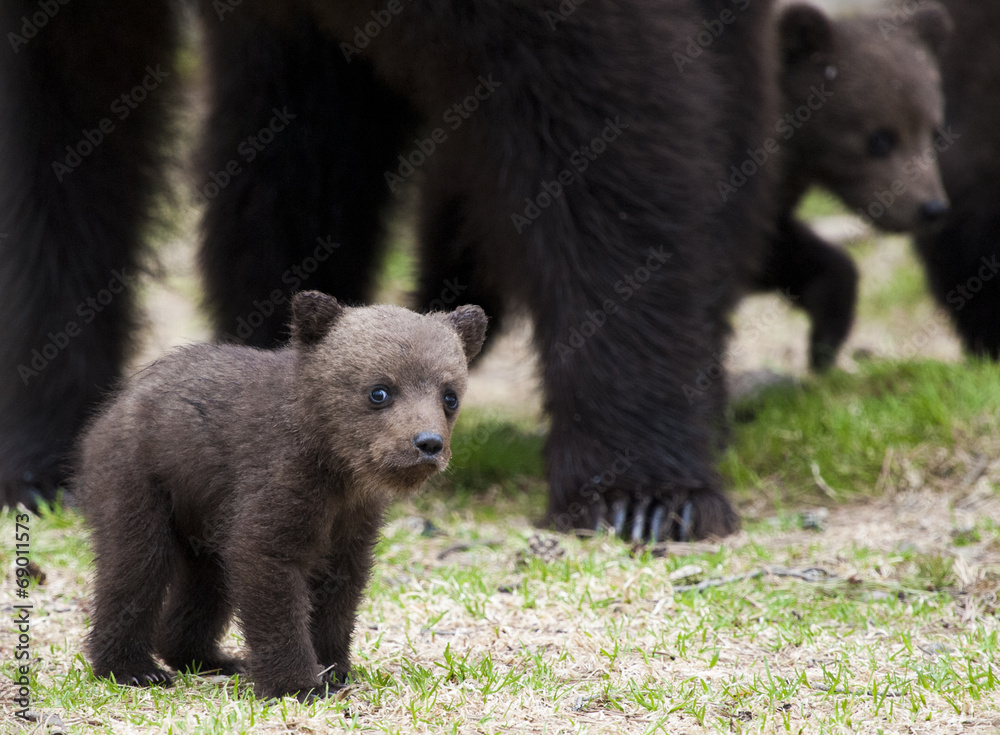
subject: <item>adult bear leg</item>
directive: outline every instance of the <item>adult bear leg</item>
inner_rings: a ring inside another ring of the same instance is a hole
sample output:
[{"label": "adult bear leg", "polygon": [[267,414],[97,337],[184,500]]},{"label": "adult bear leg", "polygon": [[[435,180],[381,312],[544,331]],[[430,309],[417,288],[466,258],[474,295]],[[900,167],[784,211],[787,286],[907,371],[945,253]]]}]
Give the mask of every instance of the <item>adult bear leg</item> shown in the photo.
[{"label": "adult bear leg", "polygon": [[[570,277],[538,288],[547,296],[535,302],[536,328],[546,365],[545,384],[553,424],[547,449],[550,481],[549,520],[564,529],[610,524],[618,534],[635,540],[686,539],[728,535],[738,527],[738,518],[723,494],[713,464],[725,399],[723,357],[729,311],[743,290],[745,274],[754,270],[771,209],[767,196],[772,172],[765,168],[745,180],[739,191],[726,190],[733,169],[763,142],[774,104],[763,80],[771,78],[767,32],[769,3],[761,3],[739,16],[713,47],[712,66],[698,65],[685,56],[682,26],[674,40],[665,33],[652,46],[665,52],[643,64],[642,79],[655,78],[656,95],[630,94],[619,102],[627,131],[584,169],[580,177],[595,196],[590,206],[573,202],[585,192],[573,183],[564,192],[565,209],[557,202],[521,230],[522,239],[545,241],[547,254],[528,267]],[[706,0],[698,4],[705,25],[718,22],[728,3]],[[545,261],[559,253],[567,240],[578,248],[561,262]],[[514,200],[544,203],[537,187]],[[600,91],[606,100],[614,88],[630,89],[623,78]],[[656,27],[650,22],[635,34],[640,39]],[[562,217],[562,232],[545,225]],[[596,80],[602,77],[592,72],[581,78]],[[724,70],[724,81],[710,70]],[[580,230],[566,231],[570,222]]]},{"label": "adult bear leg", "polygon": [[922,236],[917,240],[917,248],[923,261],[931,289],[940,304],[949,314],[966,350],[970,353],[1000,360],[1000,209],[997,204],[1000,191],[995,187],[977,183],[977,187],[953,198],[955,205],[940,231]]},{"label": "adult bear leg", "polygon": [[206,298],[219,337],[259,346],[273,346],[287,338],[290,295],[301,289],[318,289],[350,302],[367,298],[383,238],[383,222],[390,195],[386,172],[395,172],[405,134],[414,127],[415,115],[406,102],[375,80],[368,62],[354,57],[349,63],[337,43],[319,31],[310,20],[299,17],[271,23],[242,8],[220,22],[210,4],[205,8],[212,104],[201,163],[200,199],[207,200],[201,261],[206,280]]},{"label": "adult bear leg", "polygon": [[[721,492],[713,466],[715,389],[722,380],[721,366],[711,352],[712,327],[698,317],[699,289],[686,272],[699,266],[681,264],[678,252],[673,254],[677,272],[647,275],[644,255],[637,253],[634,266],[622,268],[617,297],[614,282],[589,297],[580,281],[562,283],[552,292],[561,294],[561,303],[536,303],[536,332],[545,365],[546,402],[553,421],[546,450],[551,485],[547,520],[562,530],[611,524],[617,534],[635,540],[686,539],[728,535],[738,527],[738,518]],[[589,277],[596,277],[601,264],[596,263]]]},{"label": "adult bear leg", "polygon": [[502,291],[484,265],[478,246],[486,237],[473,231],[468,211],[468,197],[450,190],[443,179],[449,178],[446,172],[429,177],[422,192],[420,235],[421,254],[417,301],[417,309],[448,311],[461,304],[476,304],[482,307],[491,321],[487,336],[487,345],[500,333],[506,309]]},{"label": "adult bear leg", "polygon": [[947,99],[945,124],[937,144],[942,177],[952,208],[939,230],[922,233],[916,244],[923,261],[931,289],[942,308],[947,311],[968,352],[1000,360],[1000,137],[998,133],[995,90],[1000,82],[1000,46],[995,42],[1000,25],[1000,5],[969,0],[948,0],[944,3],[955,22],[955,32],[942,60],[943,88]]},{"label": "adult bear leg", "polygon": [[89,408],[116,379],[129,352],[141,240],[153,196],[160,181],[159,159],[165,143],[176,36],[169,3],[113,0],[82,4],[52,4],[58,11],[30,37],[22,29],[25,20],[40,16],[38,2],[11,0],[0,7],[0,24],[12,32],[14,48],[0,60],[0,245],[0,376],[0,501],[7,505],[53,498],[63,479],[63,461]]},{"label": "adult bear leg", "polygon": [[[703,391],[699,377],[715,369],[725,313],[739,286],[734,273],[743,262],[740,251],[757,252],[755,220],[725,213],[718,191],[745,139],[760,141],[762,129],[750,124],[744,137],[732,133],[745,125],[736,97],[755,105],[760,94],[734,85],[722,75],[753,61],[734,57],[731,68],[709,58],[691,59],[683,54],[712,12],[725,10],[724,2],[588,2],[555,23],[556,2],[513,8],[509,4],[472,0],[461,4],[414,3],[404,20],[389,23],[365,51],[383,76],[410,91],[430,121],[470,99],[477,109],[449,132],[447,146],[465,161],[459,176],[447,171],[464,197],[478,262],[501,286],[504,294],[528,305],[544,365],[545,403],[553,421],[547,448],[550,484],[549,521],[563,529],[592,527],[610,513],[616,528],[628,526],[639,537],[726,535],[737,526],[736,516],[722,495],[713,468],[713,429],[721,371]],[[332,29],[345,41],[372,3],[318,4]],[[742,192],[759,188],[760,174]],[[725,36],[744,36],[731,25]],[[712,224],[724,217],[730,229]]]}]

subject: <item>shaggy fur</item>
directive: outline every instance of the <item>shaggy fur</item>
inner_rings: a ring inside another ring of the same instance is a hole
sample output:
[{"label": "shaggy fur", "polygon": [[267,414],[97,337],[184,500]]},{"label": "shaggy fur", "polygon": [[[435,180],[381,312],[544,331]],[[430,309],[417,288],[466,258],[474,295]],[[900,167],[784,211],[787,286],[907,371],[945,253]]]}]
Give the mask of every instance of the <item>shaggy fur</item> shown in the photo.
[{"label": "shaggy fur", "polygon": [[[547,519],[559,529],[592,528],[608,520],[621,533],[637,538],[722,536],[737,528],[737,517],[722,494],[711,463],[724,399],[720,363],[728,311],[738,297],[741,275],[754,267],[768,210],[760,195],[769,182],[765,171],[726,203],[716,190],[774,114],[767,93],[767,7],[766,3],[597,1],[581,4],[566,15],[554,1],[520,6],[514,14],[505,3],[477,2],[416,13],[387,26],[362,54],[393,87],[408,91],[430,128],[443,125],[446,111],[472,93],[483,78],[498,83],[487,100],[454,131],[425,164],[421,303],[438,304],[444,284],[461,284],[463,298],[479,299],[496,319],[511,305],[525,306],[534,319],[536,341],[543,360],[546,407],[553,420],[546,450],[550,487]],[[354,2],[354,13],[321,11],[335,34],[346,37],[368,17],[368,3]],[[733,21],[716,37],[707,28],[726,13]],[[592,151],[593,141],[606,133],[613,141]],[[707,30],[711,43],[698,46],[695,38]]]},{"label": "shaggy fur", "polygon": [[[128,356],[135,324],[134,285],[152,194],[157,183],[173,83],[174,23],[165,3],[136,4],[112,0],[57,5],[59,12],[40,29],[29,19],[40,10],[37,1],[13,0],[0,4],[0,28],[21,38],[0,57],[0,260],[0,501],[7,506],[21,501],[33,507],[36,497],[52,498],[64,477],[61,464],[92,403],[112,384]],[[168,75],[133,108],[121,100],[148,76],[147,67]],[[115,129],[106,133],[99,128],[105,118]],[[77,164],[68,171],[54,168],[67,162]]]},{"label": "shaggy fur", "polygon": [[[593,527],[606,518],[644,538],[723,536],[737,527],[737,517],[723,495],[712,463],[724,401],[721,361],[727,316],[757,262],[769,213],[770,171],[762,171],[725,202],[717,189],[776,115],[769,96],[772,59],[767,0],[546,0],[530,3],[495,0],[386,2],[379,0],[202,3],[213,90],[202,191],[208,201],[203,262],[217,334],[257,345],[273,345],[284,301],[294,286],[318,284],[345,299],[364,295],[380,238],[380,223],[398,176],[421,183],[424,195],[422,302],[478,298],[497,314],[508,304],[523,305],[533,317],[551,426],[547,448],[550,522],[559,528]],[[15,258],[0,261],[5,280],[31,283],[42,268],[56,293],[67,284],[84,293],[96,283],[83,278],[113,245],[134,258],[138,236],[107,242],[99,222],[133,233],[139,215],[110,192],[81,178],[79,218],[63,222],[52,213],[66,209],[70,190],[51,186],[51,196],[24,194],[23,221],[9,245]],[[21,496],[24,474],[54,465],[89,399],[70,396],[76,385],[105,386],[121,364],[117,351],[97,359],[73,350],[25,400],[5,399],[4,450],[19,461],[0,466],[7,502]],[[91,53],[64,63],[77,74],[130,77],[155,50],[169,57],[169,19],[144,34],[127,27],[131,6],[106,0],[110,11],[94,17],[100,28],[83,34],[88,8],[69,5],[14,63],[0,60],[7,80],[48,61],[35,51],[45,43],[61,50],[56,24]],[[54,83],[16,86],[10,99],[20,159],[5,162],[5,173],[45,169],[50,156],[107,101],[54,75]],[[74,301],[54,309],[33,296],[29,302],[5,301],[30,334],[4,352],[9,375],[48,325],[69,318]],[[130,201],[148,196],[150,181],[137,173],[157,146],[151,139],[135,138],[142,150],[86,162],[110,181],[128,180]],[[278,110],[288,120],[251,162],[242,157],[239,145],[267,124]],[[309,280],[294,275],[315,253],[317,237],[339,245]],[[447,137],[409,174],[398,160],[426,147],[438,127]],[[56,115],[59,131],[37,133],[43,113]],[[132,42],[118,53],[103,37],[113,32]],[[86,268],[61,260],[70,242]],[[105,321],[105,328],[125,334],[125,317]],[[453,258],[456,243],[469,245],[470,257]],[[5,16],[11,23],[29,6],[26,0]],[[238,175],[221,175],[231,160],[241,167]],[[58,111],[33,110],[35,96]],[[125,18],[111,30],[103,18]],[[164,15],[166,3],[145,4]]]},{"label": "shaggy fur", "polygon": [[778,18],[781,60],[779,76],[783,114],[775,129],[783,175],[779,186],[780,216],[757,286],[758,290],[779,289],[811,316],[810,365],[819,371],[830,366],[849,331],[854,317],[858,275],[852,259],[794,219],[794,209],[812,183],[824,185],[874,226],[891,231],[925,231],[939,224],[949,207],[935,156],[945,114],[938,60],[952,27],[944,8],[928,1],[912,14],[868,14],[833,20],[811,5],[791,5]]},{"label": "shaggy fur", "polygon": [[968,351],[1000,360],[1000,39],[1000,4],[973,0],[947,0],[945,4],[955,20],[955,43],[951,44],[943,60],[943,78],[946,97],[946,127],[951,142],[939,158],[945,185],[953,207],[941,230],[918,239],[918,245],[933,293],[950,316]]},{"label": "shaggy fur", "polygon": [[[419,315],[398,307],[346,308],[319,292],[301,292],[293,299],[292,344],[270,352],[242,346],[195,345],[166,355],[130,379],[83,435],[75,484],[93,532],[97,576],[88,651],[96,674],[138,686],[171,681],[150,657],[155,651],[171,668],[238,672],[243,663],[221,653],[217,644],[235,611],[248,647],[248,666],[258,695],[272,697],[318,690],[325,681],[342,681],[349,671],[349,651],[357,607],[373,562],[372,552],[386,505],[396,496],[412,492],[450,459],[449,438],[467,382],[467,361],[480,351],[487,323],[481,308],[466,306],[448,314]],[[384,389],[388,398],[377,404],[375,392]]]}]

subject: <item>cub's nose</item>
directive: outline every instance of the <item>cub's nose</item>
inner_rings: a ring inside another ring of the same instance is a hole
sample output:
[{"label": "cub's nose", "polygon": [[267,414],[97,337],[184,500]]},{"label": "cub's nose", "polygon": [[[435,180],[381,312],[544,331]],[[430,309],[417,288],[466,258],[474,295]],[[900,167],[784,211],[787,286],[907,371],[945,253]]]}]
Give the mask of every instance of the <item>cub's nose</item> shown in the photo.
[{"label": "cub's nose", "polygon": [[919,213],[923,222],[935,222],[939,220],[948,213],[949,209],[948,203],[940,199],[932,199],[921,204],[919,208]]},{"label": "cub's nose", "polygon": [[420,451],[429,456],[434,456],[442,451],[444,444],[441,435],[429,432],[421,432],[414,438],[413,443]]}]

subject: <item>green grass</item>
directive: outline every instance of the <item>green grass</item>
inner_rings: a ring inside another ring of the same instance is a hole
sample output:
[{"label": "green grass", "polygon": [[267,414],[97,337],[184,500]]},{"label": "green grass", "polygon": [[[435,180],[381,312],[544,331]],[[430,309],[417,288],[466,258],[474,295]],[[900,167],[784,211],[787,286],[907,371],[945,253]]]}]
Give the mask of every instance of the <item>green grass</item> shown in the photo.
[{"label": "green grass", "polygon": [[[733,405],[731,446],[719,459],[722,474],[744,517],[744,530],[726,542],[634,548],[613,538],[557,535],[535,529],[547,499],[543,465],[544,423],[488,408],[465,408],[453,438],[452,466],[420,495],[391,509],[367,595],[360,607],[353,651],[355,682],[346,698],[303,706],[293,700],[259,702],[244,681],[181,675],[171,689],[135,690],[95,679],[81,651],[89,622],[91,553],[79,514],[60,507],[31,520],[31,556],[48,577],[27,590],[32,609],[32,709],[61,717],[69,732],[202,734],[367,732],[408,733],[992,733],[1000,729],[1000,463],[1000,366],[973,361],[958,364],[886,358],[771,388]],[[908,327],[891,332],[896,357],[926,327],[912,315],[930,313],[919,270],[905,242],[872,241],[854,248],[864,274],[858,318],[866,326],[898,320]],[[401,300],[414,288],[411,234],[396,227],[385,261],[380,300]],[[36,732],[13,716],[14,632],[0,633],[0,732]],[[14,517],[0,513],[0,562],[7,590],[14,588]],[[832,197],[813,191],[799,212],[807,218],[844,212]],[[822,531],[803,528],[802,510],[828,509]],[[777,574],[783,570],[823,569],[812,581]],[[239,651],[244,643],[234,626],[224,644]],[[681,588],[707,580],[727,581],[699,592]]]},{"label": "green grass", "polygon": [[[863,283],[858,304],[858,313],[863,317],[876,317],[894,309],[912,313],[915,308],[927,299],[927,285],[923,270],[916,258],[909,249],[909,242],[900,246],[906,249],[906,256],[884,269],[885,276],[872,284]],[[861,258],[871,252],[872,245],[870,241],[861,247],[853,249],[855,258]]]},{"label": "green grass", "polygon": [[[74,511],[58,508],[31,520],[32,557],[49,577],[28,591],[34,606],[32,686],[37,710],[56,713],[76,732],[245,733],[270,732],[760,732],[990,732],[1000,707],[1000,658],[996,595],[999,587],[1000,517],[993,474],[987,473],[989,507],[966,522],[943,490],[925,517],[944,530],[931,532],[919,524],[891,545],[874,534],[848,539],[843,532],[879,513],[896,524],[896,505],[873,506],[871,497],[890,450],[896,459],[882,486],[904,495],[915,471],[932,484],[957,488],[974,456],[999,446],[1000,367],[985,363],[865,363],[855,375],[838,370],[795,387],[775,387],[737,405],[733,445],[720,462],[739,502],[768,497],[768,512],[746,516],[746,534],[727,546],[675,547],[666,557],[607,538],[555,537],[560,554],[540,554],[531,524],[543,508],[542,427],[494,412],[474,409],[463,414],[454,437],[454,467],[417,500],[392,509],[368,595],[361,607],[354,651],[356,681],[347,699],[311,704],[258,702],[243,682],[181,675],[172,689],[134,690],[95,680],[81,652],[86,630],[89,556],[83,525]],[[831,576],[812,582],[777,576],[746,576],[701,592],[677,592],[675,586],[780,567],[821,567]],[[819,501],[831,506],[836,534],[800,531],[797,508]],[[0,538],[13,538],[13,516],[0,515]],[[0,546],[0,566],[13,568],[12,546]],[[13,707],[6,705],[0,721],[14,728]],[[820,491],[812,465],[837,497]],[[235,628],[226,642],[237,649],[243,644]],[[13,677],[9,647],[1,671]]]},{"label": "green grass", "polygon": [[[32,522],[33,550],[50,579],[28,593],[38,603],[33,686],[39,711],[58,713],[74,732],[242,733],[299,731],[438,732],[878,732],[865,724],[875,722],[886,731],[941,732],[961,722],[987,722],[1000,703],[1000,645],[994,615],[964,616],[949,559],[905,549],[886,552],[849,544],[827,559],[819,539],[805,550],[780,543],[783,532],[762,522],[751,531],[751,543],[659,556],[634,552],[616,540],[559,538],[563,556],[545,561],[529,553],[531,530],[521,521],[487,523],[435,518],[446,536],[428,538],[403,518],[388,525],[368,597],[362,606],[354,655],[356,683],[348,699],[303,706],[289,699],[273,705],[256,700],[242,683],[181,675],[172,689],[134,690],[95,680],[79,652],[86,614],[72,608],[84,591],[78,580],[90,557],[78,544],[83,531],[74,512],[58,510]],[[698,592],[673,592],[669,576],[683,566],[699,568],[689,582],[773,566],[821,564],[836,576],[816,584],[765,575]],[[472,549],[441,559],[441,551],[461,541]],[[499,537],[497,546],[475,545],[485,532]],[[11,536],[11,517],[0,518],[0,534]],[[985,542],[1000,543],[995,525]]]},{"label": "green grass", "polygon": [[[734,428],[732,444],[720,460],[720,468],[737,497],[764,491],[771,497],[796,502],[827,497],[828,491],[817,486],[815,470],[840,500],[872,495],[889,451],[902,457],[919,449],[923,454],[913,459],[919,469],[934,454],[930,449],[953,450],[956,440],[968,446],[1000,437],[1000,368],[994,363],[973,360],[959,365],[927,361],[862,363],[855,374],[836,369],[823,376],[809,378],[800,384],[778,384],[733,405]],[[512,499],[528,490],[543,493],[542,431],[530,422],[472,408],[464,414],[453,439],[454,460],[447,474],[432,485],[453,495],[453,504],[462,505],[489,490]]]},{"label": "green grass", "polygon": [[[412,226],[412,218],[404,216],[391,218],[388,230],[387,244],[373,293],[376,302],[410,305],[410,295],[416,291],[418,270],[416,236]],[[405,201],[397,204],[404,212],[415,207],[415,202]]]},{"label": "green grass", "polygon": [[809,379],[801,386],[782,385],[767,389],[758,396],[734,406],[734,414],[745,419],[737,428],[734,442],[721,463],[724,472],[737,490],[759,491],[767,483],[778,485],[786,496],[796,499],[817,493],[814,464],[825,482],[844,498],[872,492],[889,449],[905,452],[923,444],[950,450],[958,433],[968,440],[1000,435],[1000,371],[996,364],[972,361],[962,365],[925,362],[875,362],[862,364],[857,375],[835,370],[824,377]]},{"label": "green grass", "polygon": [[818,187],[814,187],[808,191],[796,209],[796,216],[803,220],[809,220],[819,217],[843,214],[847,213],[847,210],[839,199],[827,190]]}]

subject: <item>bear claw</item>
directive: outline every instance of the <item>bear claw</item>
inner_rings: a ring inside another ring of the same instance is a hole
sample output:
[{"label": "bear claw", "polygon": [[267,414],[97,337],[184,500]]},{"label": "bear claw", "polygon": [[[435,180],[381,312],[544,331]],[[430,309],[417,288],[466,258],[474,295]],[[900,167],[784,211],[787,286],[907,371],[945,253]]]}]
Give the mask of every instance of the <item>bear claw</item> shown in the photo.
[{"label": "bear claw", "polygon": [[127,677],[121,684],[133,687],[139,687],[162,686],[168,687],[172,685],[172,678],[165,672],[158,670],[151,672]]},{"label": "bear claw", "polygon": [[666,512],[664,506],[657,504],[650,520],[650,525],[649,538],[654,544],[660,540],[662,532],[666,530],[663,527],[663,522]]},{"label": "bear claw", "polygon": [[628,506],[626,499],[618,499],[613,502],[612,507],[612,524],[616,536],[623,536],[627,514]]},{"label": "bear claw", "polygon": [[632,543],[641,543],[644,541],[645,519],[645,512],[650,502],[650,498],[639,498],[638,504],[633,515],[633,520],[631,534],[631,539]]},{"label": "bear claw", "polygon": [[[613,500],[609,520],[603,502],[599,507],[596,513],[595,531],[599,531],[608,526],[613,528],[615,536],[636,543],[658,543],[669,539],[682,542],[694,540],[692,533],[694,522],[694,504],[689,498],[681,505],[679,515],[669,511],[668,506],[658,502],[653,502],[648,498],[642,498],[637,500],[630,514],[628,501],[624,499]],[[631,515],[631,524],[626,535],[627,521]]]}]

